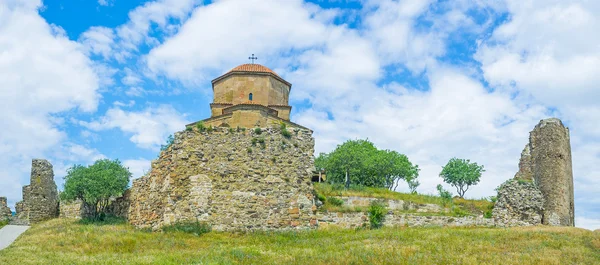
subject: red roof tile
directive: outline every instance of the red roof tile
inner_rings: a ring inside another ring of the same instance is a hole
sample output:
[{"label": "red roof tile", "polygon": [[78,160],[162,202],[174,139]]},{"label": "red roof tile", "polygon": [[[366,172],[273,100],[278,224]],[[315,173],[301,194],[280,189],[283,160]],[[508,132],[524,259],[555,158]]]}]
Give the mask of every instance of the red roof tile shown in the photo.
[{"label": "red roof tile", "polygon": [[243,64],[236,67],[229,71],[230,72],[254,72],[271,73],[277,76],[279,76],[279,75],[270,69],[262,65],[258,64]]}]

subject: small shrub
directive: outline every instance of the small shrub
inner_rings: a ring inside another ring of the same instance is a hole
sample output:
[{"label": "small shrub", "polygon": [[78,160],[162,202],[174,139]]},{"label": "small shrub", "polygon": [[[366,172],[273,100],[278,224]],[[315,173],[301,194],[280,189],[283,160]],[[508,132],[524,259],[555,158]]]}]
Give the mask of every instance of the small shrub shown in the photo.
[{"label": "small shrub", "polygon": [[276,163],[276,158],[274,157],[272,157],[271,160],[273,163]]},{"label": "small shrub", "polygon": [[375,200],[377,201],[372,201],[370,207],[369,206],[367,213],[368,211],[369,220],[371,227],[371,229],[377,229],[383,226],[383,223],[387,210],[384,202],[379,200]]},{"label": "small shrub", "polygon": [[184,130],[189,131],[193,131],[193,127],[191,126],[186,126],[186,129]]},{"label": "small shrub", "polygon": [[471,215],[466,211],[462,208],[457,206],[453,206],[455,207],[452,207],[452,214],[455,216],[462,217]]},{"label": "small shrub", "polygon": [[210,126],[206,129],[207,131],[207,132],[211,133],[214,129],[212,125]]},{"label": "small shrub", "polygon": [[256,144],[258,141],[258,139],[256,138],[252,138],[251,142],[252,146],[256,146]]},{"label": "small shrub", "polygon": [[258,140],[257,140],[263,150],[264,148],[265,150],[266,146],[265,139],[263,138],[258,138]]},{"label": "small shrub", "polygon": [[260,128],[255,128],[254,131],[255,134],[258,135],[262,134],[262,129]]},{"label": "small shrub", "polygon": [[318,200],[324,203],[326,202],[326,198],[325,196],[321,194],[317,194],[317,196]]},{"label": "small shrub", "polygon": [[167,141],[165,145],[161,145],[161,146],[160,150],[163,151],[167,149],[174,143],[174,139],[173,135],[169,135],[167,139]]},{"label": "small shrub", "polygon": [[532,180],[520,179],[521,178],[517,179],[518,183],[522,185],[526,184],[530,184],[534,182]]},{"label": "small shrub", "polygon": [[442,198],[444,206],[450,203],[452,203],[452,193],[442,188],[444,187],[440,184],[438,184],[436,188],[437,188],[439,195]]},{"label": "small shrub", "polygon": [[489,199],[490,202],[495,203],[497,202],[497,196],[490,196]]},{"label": "small shrub", "polygon": [[281,122],[280,127],[281,133],[284,137],[289,139],[290,137],[291,139],[291,134],[287,129],[287,125],[285,123]]},{"label": "small shrub", "polygon": [[181,222],[166,226],[162,228],[162,231],[168,233],[177,232],[181,232],[185,233],[192,234],[199,236],[203,234],[207,233],[211,231],[211,226],[205,223],[202,223],[197,221],[195,222]]},{"label": "small shrub", "polygon": [[233,128],[229,128],[228,130],[230,134],[233,134],[234,133],[234,129]]},{"label": "small shrub", "polygon": [[247,149],[247,153],[252,153],[252,148],[248,147]]},{"label": "small shrub", "polygon": [[345,203],[344,202],[342,199],[336,197],[328,197],[327,200],[329,203],[335,206],[341,206]]},{"label": "small shrub", "polygon": [[488,219],[492,218],[492,210],[488,210],[484,212],[483,217]]},{"label": "small shrub", "polygon": [[238,133],[239,131],[240,133],[241,129],[238,125],[236,129]]},{"label": "small shrub", "polygon": [[199,122],[196,125],[196,129],[197,127],[198,131],[202,132],[206,131],[206,126],[202,123],[204,122]]}]

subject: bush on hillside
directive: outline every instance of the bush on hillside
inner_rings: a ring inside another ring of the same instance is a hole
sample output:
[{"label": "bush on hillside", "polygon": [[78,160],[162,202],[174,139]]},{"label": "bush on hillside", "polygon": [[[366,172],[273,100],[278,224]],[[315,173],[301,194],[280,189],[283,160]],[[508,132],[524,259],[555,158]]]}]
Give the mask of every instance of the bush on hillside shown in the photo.
[{"label": "bush on hillside", "polygon": [[384,202],[380,200],[375,200],[377,201],[372,201],[370,206],[368,209],[368,215],[371,229],[377,229],[383,226],[383,222],[386,214],[387,214],[387,210],[386,206]]}]

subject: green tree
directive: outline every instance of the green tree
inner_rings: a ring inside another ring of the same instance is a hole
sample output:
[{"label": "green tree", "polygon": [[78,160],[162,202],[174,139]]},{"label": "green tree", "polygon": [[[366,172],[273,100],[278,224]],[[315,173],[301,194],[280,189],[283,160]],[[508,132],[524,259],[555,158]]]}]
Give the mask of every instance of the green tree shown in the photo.
[{"label": "green tree", "polygon": [[110,198],[121,196],[127,188],[131,175],[130,171],[122,165],[119,160],[102,159],[87,167],[80,165],[75,165],[68,169],[64,185],[64,190],[61,194],[62,200],[71,201],[78,199],[82,200],[87,208],[92,210],[94,219],[102,219],[110,202]]},{"label": "green tree", "polygon": [[445,182],[455,187],[459,196],[462,198],[470,186],[476,185],[480,180],[482,172],[485,172],[483,165],[478,165],[478,164],[467,159],[452,158],[443,168],[440,174],[444,181]]},{"label": "green tree", "polygon": [[326,169],[328,181],[334,183],[344,183],[347,189],[351,183],[359,185],[374,187],[384,187],[393,190],[396,188],[400,179],[408,180],[416,180],[419,171],[418,166],[411,163],[406,156],[395,151],[385,150],[378,150],[369,140],[348,140],[333,151],[328,154],[321,153],[315,160],[315,166],[319,169]]}]

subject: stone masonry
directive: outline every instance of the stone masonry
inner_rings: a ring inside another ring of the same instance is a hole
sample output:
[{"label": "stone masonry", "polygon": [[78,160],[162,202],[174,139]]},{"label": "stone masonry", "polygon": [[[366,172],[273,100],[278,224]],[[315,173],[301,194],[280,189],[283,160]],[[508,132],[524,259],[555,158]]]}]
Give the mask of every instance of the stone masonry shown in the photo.
[{"label": "stone masonry", "polygon": [[0,221],[4,221],[4,220],[9,218],[12,216],[12,212],[10,208],[8,207],[7,202],[7,198],[5,197],[0,197]]},{"label": "stone masonry", "polygon": [[546,225],[561,226],[574,226],[574,193],[571,152],[569,130],[562,123],[559,119],[553,118],[542,120],[530,133],[529,142],[525,147],[521,155],[518,172],[515,176],[515,179],[528,182],[533,182],[534,186],[542,193],[544,201],[543,204],[542,223]]},{"label": "stone masonry", "polygon": [[547,225],[570,226],[574,226],[574,191],[571,152],[569,130],[562,123],[559,119],[552,118],[541,121],[530,134],[530,146],[532,151],[534,180],[545,197],[543,223]]},{"label": "stone masonry", "polygon": [[496,226],[502,227],[525,226],[538,225],[542,223],[544,198],[541,192],[534,183],[520,179],[513,179],[506,182],[499,187],[497,199],[492,214],[494,218]]},{"label": "stone masonry", "polygon": [[284,137],[279,129],[263,128],[260,134],[251,129],[243,130],[221,127],[209,132],[201,132],[196,129],[176,133],[174,143],[160,154],[159,158],[152,162],[151,170],[148,175],[134,181],[130,193],[128,217],[130,223],[138,227],[158,229],[162,226],[184,221],[198,221],[210,223],[214,230],[260,230],[306,228],[316,227],[317,223],[315,215],[316,207],[311,178],[313,167],[314,140],[310,130],[292,129],[290,138]]},{"label": "stone masonry", "polygon": [[17,219],[28,224],[33,224],[50,219],[58,217],[58,191],[54,179],[53,167],[47,160],[39,159],[33,159],[32,162],[30,185],[23,187],[23,201],[16,203]]}]

